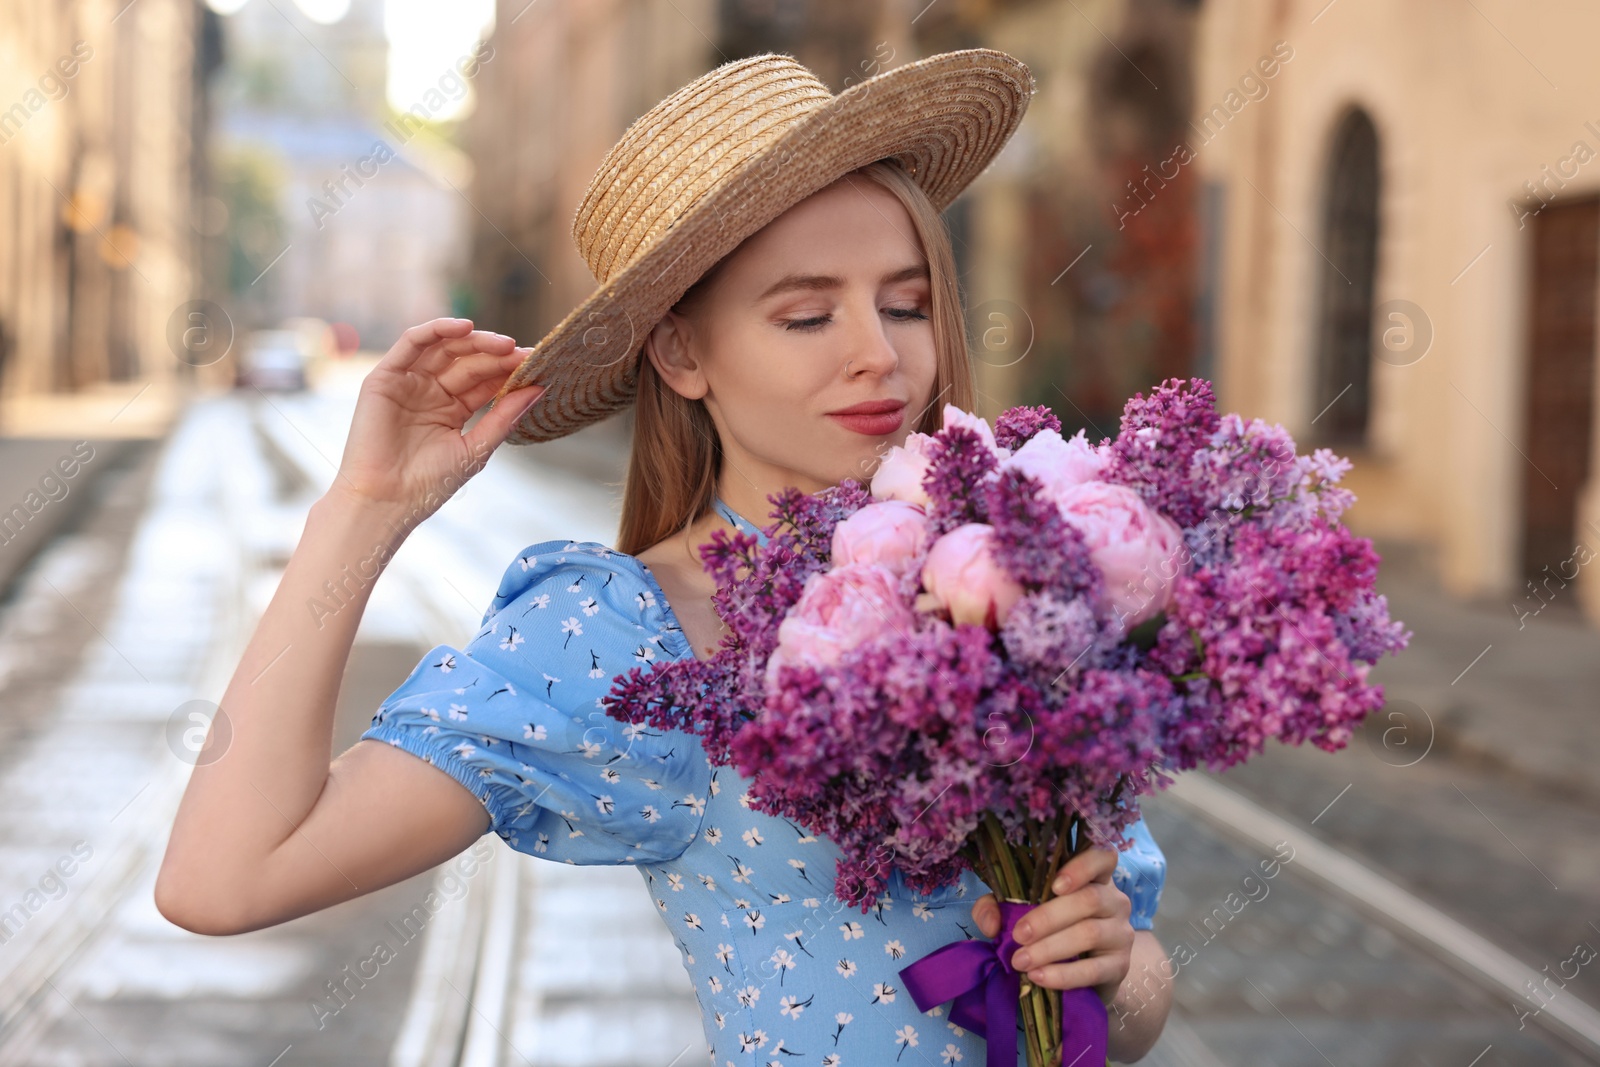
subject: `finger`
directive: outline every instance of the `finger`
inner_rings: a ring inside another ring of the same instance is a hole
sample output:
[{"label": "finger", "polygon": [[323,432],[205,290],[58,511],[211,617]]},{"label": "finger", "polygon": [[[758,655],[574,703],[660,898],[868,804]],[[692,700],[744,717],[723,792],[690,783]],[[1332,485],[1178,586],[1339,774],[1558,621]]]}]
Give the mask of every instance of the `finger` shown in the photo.
[{"label": "finger", "polygon": [[972,917],[985,937],[993,938],[998,935],[1000,924],[1000,912],[997,899],[993,893],[986,893],[975,902],[972,909]]},{"label": "finger", "polygon": [[435,375],[435,379],[446,392],[453,396],[460,396],[481,382],[492,379],[497,387],[509,374],[512,367],[512,353],[526,353],[526,349],[513,349],[511,353],[501,354],[475,352],[458,355]]},{"label": "finger", "polygon": [[1109,848],[1093,847],[1070,858],[1062,867],[1052,883],[1052,889],[1058,895],[1064,895],[1092,881],[1109,882],[1117,864],[1118,852]]},{"label": "finger", "polygon": [[500,376],[493,375],[469,389],[456,395],[455,399],[466,413],[463,423],[476,412],[494,399],[500,385]]},{"label": "finger", "polygon": [[[517,364],[533,349],[519,348],[513,350],[514,359],[497,358],[492,370],[471,387],[456,393],[454,397],[465,413],[463,423],[487,403],[500,401],[503,392],[509,393],[510,376],[506,369],[507,365]],[[518,388],[534,384],[530,382],[517,386]]]},{"label": "finger", "polygon": [[1019,920],[1014,929],[1014,935],[1020,944],[1028,944],[1087,919],[1096,918],[1114,918],[1131,913],[1131,902],[1123,892],[1113,885],[1097,882],[1090,882],[1078,890],[1063,896],[1053,898],[1031,909]]},{"label": "finger", "polygon": [[470,320],[458,318],[439,318],[407,329],[376,365],[380,368],[397,371],[409,369],[431,347],[446,339],[460,337],[471,332],[472,324]]},{"label": "finger", "polygon": [[461,337],[445,340],[431,347],[411,365],[410,369],[416,372],[436,376],[442,373],[457,359],[463,356],[480,353],[503,355],[515,350],[515,341],[505,335],[486,331],[473,331]]},{"label": "finger", "polygon": [[464,436],[465,440],[474,456],[484,455],[503,443],[513,427],[527,410],[547,389],[542,385],[530,385],[512,391],[495,403]]},{"label": "finger", "polygon": [[[455,360],[463,356],[483,353],[485,349],[483,338],[495,336],[474,331],[457,338],[444,338],[432,344],[406,367],[404,373],[414,374],[422,378],[436,378],[450,367]],[[497,344],[496,347],[512,349],[502,344]]]},{"label": "finger", "polygon": [[1069,960],[1080,955],[1122,951],[1132,952],[1133,930],[1126,920],[1111,918],[1089,918],[1021,947],[1013,954],[1012,965],[1018,971]]},{"label": "finger", "polygon": [[1034,984],[1057,990],[1102,986],[1108,983],[1119,984],[1126,976],[1129,966],[1128,959],[1113,955],[1095,955],[1063,963],[1054,963],[1030,969],[1025,973]]}]

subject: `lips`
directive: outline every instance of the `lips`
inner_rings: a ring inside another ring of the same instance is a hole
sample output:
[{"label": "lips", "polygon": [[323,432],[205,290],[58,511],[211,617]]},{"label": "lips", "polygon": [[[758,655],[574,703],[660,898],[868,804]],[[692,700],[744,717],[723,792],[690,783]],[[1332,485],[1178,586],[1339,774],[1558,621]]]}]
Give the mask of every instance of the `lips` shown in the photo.
[{"label": "lips", "polygon": [[827,415],[846,428],[866,436],[882,436],[894,433],[901,427],[904,419],[905,403],[894,399],[863,402]]},{"label": "lips", "polygon": [[866,401],[829,413],[835,415],[874,415],[888,413],[904,407],[904,401],[892,399]]}]

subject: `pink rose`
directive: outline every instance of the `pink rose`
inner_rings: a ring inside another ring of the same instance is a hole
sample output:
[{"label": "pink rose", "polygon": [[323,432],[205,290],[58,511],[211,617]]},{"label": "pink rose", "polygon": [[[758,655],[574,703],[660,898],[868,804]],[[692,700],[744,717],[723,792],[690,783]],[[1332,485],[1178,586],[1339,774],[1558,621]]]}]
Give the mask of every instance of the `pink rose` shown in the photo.
[{"label": "pink rose", "polygon": [[996,561],[992,550],[995,534],[993,527],[982,523],[969,523],[957,527],[933,542],[922,569],[922,584],[931,602],[949,609],[952,622],[971,622],[997,629],[1023,592],[1022,588]]},{"label": "pink rose", "polygon": [[767,685],[774,685],[778,668],[784,664],[824,667],[835,665],[846,651],[882,634],[909,631],[915,626],[914,614],[899,591],[896,576],[887,569],[870,563],[853,563],[810,575],[798,600],[777,629],[777,644],[766,665]]},{"label": "pink rose", "polygon": [[929,463],[929,446],[933,439],[929,434],[911,432],[903,445],[890,447],[879,461],[870,483],[870,493],[879,500],[898,500],[924,507],[932,503],[921,485]]},{"label": "pink rose", "polygon": [[1124,486],[1092,481],[1067,489],[1057,503],[1064,518],[1082,533],[1088,545],[1090,557],[1105,578],[1107,606],[1115,611],[1130,628],[1162,611],[1170,602],[1174,579],[1188,562],[1181,531],[1174,523],[1148,506],[1136,491]]},{"label": "pink rose", "polygon": [[902,576],[918,563],[927,546],[927,526],[925,514],[919,506],[900,500],[890,499],[865,505],[840,522],[835,528],[831,545],[831,562],[834,567],[856,563],[876,564]]},{"label": "pink rose", "polygon": [[1014,467],[1039,480],[1045,496],[1059,504],[1068,490],[1086,482],[1099,480],[1109,462],[1109,447],[1090,446],[1082,429],[1070,439],[1063,439],[1059,433],[1047,429],[1033,436],[1001,463],[1001,469]]}]

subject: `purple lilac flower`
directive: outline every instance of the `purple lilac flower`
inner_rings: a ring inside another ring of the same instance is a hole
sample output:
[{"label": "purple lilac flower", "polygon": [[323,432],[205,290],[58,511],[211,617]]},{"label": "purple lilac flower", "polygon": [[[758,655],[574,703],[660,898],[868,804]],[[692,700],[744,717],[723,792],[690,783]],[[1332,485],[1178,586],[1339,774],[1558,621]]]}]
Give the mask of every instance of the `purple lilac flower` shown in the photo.
[{"label": "purple lilac flower", "polygon": [[1059,434],[1061,430],[1061,423],[1055,414],[1045,405],[1031,407],[1016,406],[1006,410],[995,420],[994,433],[996,442],[999,447],[1014,451],[1038,433],[1047,431]]},{"label": "purple lilac flower", "polygon": [[1184,381],[1174,378],[1163,381],[1146,399],[1140,392],[1126,403],[1118,435],[1112,446],[1112,462],[1106,480],[1134,488],[1151,505],[1184,528],[1198,521],[1204,513],[1204,505],[1190,477],[1190,463],[1196,453],[1207,447],[1218,423],[1211,383],[1198,377]]},{"label": "purple lilac flower", "polygon": [[1374,665],[1385,652],[1395,653],[1406,647],[1412,634],[1400,622],[1389,620],[1386,597],[1363,588],[1358,593],[1353,604],[1348,610],[1333,615],[1337,637],[1348,650],[1350,657]]},{"label": "purple lilac flower", "polygon": [[[1192,457],[1191,490],[1202,510],[1218,508],[1250,517],[1257,513],[1270,512],[1278,502],[1292,499],[1303,478],[1291,436],[1280,426],[1268,424],[1256,418],[1247,422],[1234,413],[1222,417],[1208,446]],[[1197,515],[1181,523],[1187,526],[1201,520]]]},{"label": "purple lilac flower", "polygon": [[1065,601],[1044,593],[1025,593],[1002,624],[999,634],[1009,659],[1048,675],[1047,684],[1057,684],[1057,679],[1065,673],[1072,680],[1078,671],[1099,666],[1116,639],[1107,640],[1107,631],[1116,625],[1115,617],[1108,620],[1097,618],[1089,600],[1081,596]]},{"label": "purple lilac flower", "polygon": [[1065,602],[1083,596],[1097,602],[1101,599],[1105,580],[1090,559],[1088,546],[1082,533],[1064,519],[1055,503],[1044,495],[1037,479],[1011,467],[983,485],[984,513],[996,532],[995,554],[997,562],[1025,589],[1040,590]]},{"label": "purple lilac flower", "polygon": [[966,426],[952,425],[935,433],[929,446],[930,461],[922,483],[931,501],[928,511],[930,535],[935,538],[967,522],[987,522],[983,486],[997,474],[998,458],[976,432]]}]

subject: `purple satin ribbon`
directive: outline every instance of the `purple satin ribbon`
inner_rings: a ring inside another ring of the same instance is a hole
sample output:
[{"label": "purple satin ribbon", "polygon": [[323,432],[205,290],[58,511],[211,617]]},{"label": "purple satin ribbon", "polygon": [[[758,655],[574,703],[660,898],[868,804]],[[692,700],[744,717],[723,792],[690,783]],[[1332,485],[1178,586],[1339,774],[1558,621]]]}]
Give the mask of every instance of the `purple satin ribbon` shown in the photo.
[{"label": "purple satin ribbon", "polygon": [[[1018,1067],[1017,1031],[1021,978],[1009,961],[1020,947],[1012,932],[1016,922],[1036,905],[1000,900],[1002,926],[997,940],[969,939],[948,943],[898,971],[918,1009],[924,1011],[951,1000],[950,1021],[986,1038],[986,1067]],[[1107,1060],[1108,1018],[1105,1006],[1092,988],[1083,987],[1062,991],[1063,1064],[1072,1067],[1105,1067]]]}]

